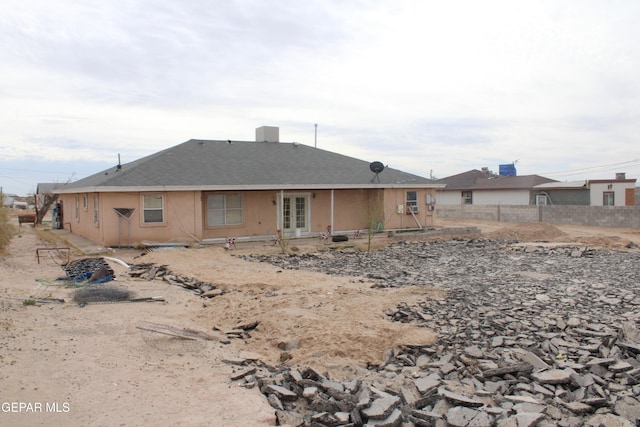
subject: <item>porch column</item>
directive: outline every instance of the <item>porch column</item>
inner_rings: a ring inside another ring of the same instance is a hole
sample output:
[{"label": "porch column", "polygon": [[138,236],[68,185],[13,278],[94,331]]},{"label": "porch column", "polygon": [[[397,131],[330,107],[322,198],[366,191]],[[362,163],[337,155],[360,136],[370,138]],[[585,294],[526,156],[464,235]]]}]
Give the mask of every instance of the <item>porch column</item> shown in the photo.
[{"label": "porch column", "polygon": [[334,190],[332,187],[331,191],[331,195],[330,212],[330,218],[331,232],[333,235],[334,229],[335,231],[334,222]]},{"label": "porch column", "polygon": [[281,236],[278,236],[282,238],[284,237],[284,218],[283,214],[284,198],[284,190],[281,190],[280,195],[279,205],[277,211],[278,209],[278,223],[277,228],[281,230]]}]

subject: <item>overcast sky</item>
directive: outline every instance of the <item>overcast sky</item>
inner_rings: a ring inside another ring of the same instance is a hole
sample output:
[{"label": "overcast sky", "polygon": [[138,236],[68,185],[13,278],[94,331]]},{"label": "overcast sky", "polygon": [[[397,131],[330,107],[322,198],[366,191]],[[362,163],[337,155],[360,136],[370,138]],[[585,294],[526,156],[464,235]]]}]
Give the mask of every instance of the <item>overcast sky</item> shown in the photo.
[{"label": "overcast sky", "polygon": [[613,178],[616,172],[626,172],[628,178],[640,178],[640,2],[636,0],[459,0],[274,0],[108,0],[3,0],[0,20],[0,183],[5,193],[34,193],[38,182],[66,182],[96,173],[117,163],[119,153],[123,164],[193,138],[209,139],[254,140],[256,126],[279,126],[281,141],[315,145],[314,124],[318,124],[317,147],[428,177],[441,178],[485,166],[497,172],[499,164],[515,162],[519,175],[536,174],[560,180]]}]

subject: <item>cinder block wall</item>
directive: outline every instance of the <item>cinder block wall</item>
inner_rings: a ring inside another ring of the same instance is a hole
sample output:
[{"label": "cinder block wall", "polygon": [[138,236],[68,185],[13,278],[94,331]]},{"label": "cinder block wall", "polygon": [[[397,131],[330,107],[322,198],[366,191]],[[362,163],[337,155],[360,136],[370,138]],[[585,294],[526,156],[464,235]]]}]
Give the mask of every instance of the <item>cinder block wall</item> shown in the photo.
[{"label": "cinder block wall", "polygon": [[599,206],[584,206],[574,205],[552,206],[508,205],[436,205],[437,217],[443,218],[511,222],[544,222],[554,224],[568,224],[586,226],[617,227],[640,228],[640,206],[609,207]]},{"label": "cinder block wall", "polygon": [[499,221],[510,222],[538,222],[538,209],[531,209],[531,206],[513,205],[504,205],[502,206],[498,206],[498,212],[500,217]]}]

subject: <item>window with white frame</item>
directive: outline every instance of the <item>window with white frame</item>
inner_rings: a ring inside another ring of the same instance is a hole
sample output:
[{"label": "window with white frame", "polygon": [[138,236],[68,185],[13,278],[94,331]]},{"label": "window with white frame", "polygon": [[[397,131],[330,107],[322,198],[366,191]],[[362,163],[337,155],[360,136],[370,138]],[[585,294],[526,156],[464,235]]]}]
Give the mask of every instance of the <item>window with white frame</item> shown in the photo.
[{"label": "window with white frame", "polygon": [[148,194],[143,196],[143,221],[145,224],[162,223],[164,222],[164,199],[162,194]]},{"label": "window with white frame", "polygon": [[87,194],[83,194],[83,207],[84,211],[87,211],[88,209],[88,196]]},{"label": "window with white frame", "polygon": [[407,191],[406,194],[406,198],[407,212],[418,212],[419,209],[418,206],[417,191]]},{"label": "window with white frame", "polygon": [[243,220],[242,199],[241,194],[235,193],[231,193],[227,194],[209,194],[207,197],[207,226],[219,226],[238,225],[242,224]]},{"label": "window with white frame", "polygon": [[79,204],[80,204],[79,200],[79,196],[77,193],[75,196],[75,219],[78,223],[79,219]]}]

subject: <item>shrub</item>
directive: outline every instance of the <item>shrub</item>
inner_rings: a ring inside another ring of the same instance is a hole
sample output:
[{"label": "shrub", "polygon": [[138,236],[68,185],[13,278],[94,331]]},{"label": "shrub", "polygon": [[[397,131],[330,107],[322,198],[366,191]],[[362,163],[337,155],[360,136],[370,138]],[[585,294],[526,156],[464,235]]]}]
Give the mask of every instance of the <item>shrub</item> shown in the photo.
[{"label": "shrub", "polygon": [[[9,213],[7,208],[0,207],[0,253],[5,252],[6,248],[10,242],[12,237],[16,234],[16,229],[14,225],[9,222]],[[2,203],[2,198],[0,195],[0,203]]]}]

